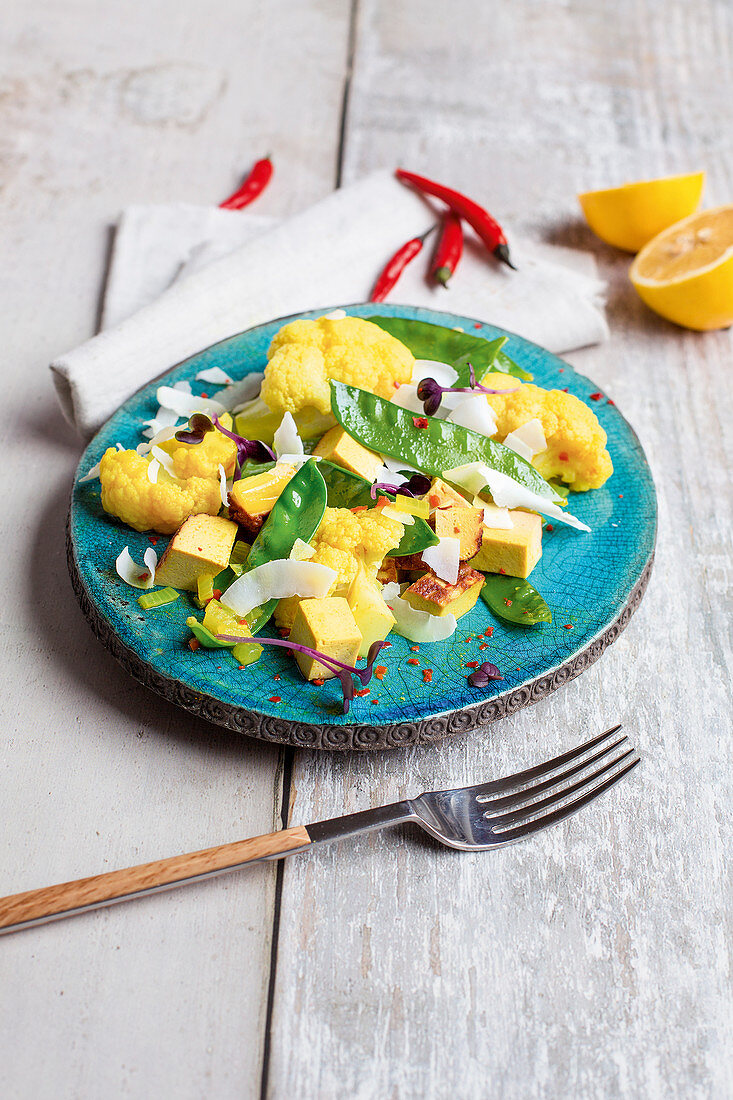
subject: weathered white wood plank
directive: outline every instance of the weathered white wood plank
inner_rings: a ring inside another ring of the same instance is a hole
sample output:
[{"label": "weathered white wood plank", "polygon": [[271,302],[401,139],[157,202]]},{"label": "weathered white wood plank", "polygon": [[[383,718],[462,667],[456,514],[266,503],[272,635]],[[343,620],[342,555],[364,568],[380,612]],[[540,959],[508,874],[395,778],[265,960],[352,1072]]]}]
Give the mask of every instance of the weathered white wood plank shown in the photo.
[{"label": "weathered white wood plank", "polygon": [[[7,893],[270,830],[278,824],[281,793],[278,751],[215,729],[172,707],[133,683],[93,637],[72,596],[62,552],[66,502],[80,446],[58,414],[46,365],[53,355],[91,335],[107,245],[107,228],[125,202],[166,200],[217,201],[231,191],[256,156],[272,151],[278,174],[258,209],[284,215],[327,193],[333,184],[349,14],[337,3],[144,3],[138,0],[114,10],[85,1],[55,6],[32,0],[4,6],[0,37],[0,208],[3,383],[5,425],[3,521],[2,708],[0,892]],[[3,1097],[247,1097],[259,1094],[276,868],[271,864],[200,886],[3,939],[0,952],[1,1093]]]},{"label": "weathered white wood plank", "polygon": [[647,313],[625,280],[628,262],[575,225],[574,191],[583,187],[704,165],[710,170],[709,203],[729,201],[733,176],[730,149],[719,140],[733,125],[728,78],[733,22],[729,8],[708,2],[478,5],[362,0],[346,142],[346,180],[377,166],[403,163],[484,196],[498,216],[530,233],[595,250],[610,285],[609,308],[613,337],[608,345],[572,358],[614,398],[640,434],[654,471],[661,501],[657,568],[641,610],[615,646],[580,679],[532,709],[478,734],[403,754],[296,757],[291,822],[304,822],[376,805],[426,789],[478,781],[544,759],[621,719],[646,758],[642,769],[582,815],[530,841],[491,855],[463,855],[440,849],[412,834],[375,835],[288,861],[285,872],[270,1071],[270,1096],[430,1098],[719,1097],[730,1095],[730,888],[725,876],[725,852],[730,850],[730,640],[731,452],[730,333],[684,334]]}]

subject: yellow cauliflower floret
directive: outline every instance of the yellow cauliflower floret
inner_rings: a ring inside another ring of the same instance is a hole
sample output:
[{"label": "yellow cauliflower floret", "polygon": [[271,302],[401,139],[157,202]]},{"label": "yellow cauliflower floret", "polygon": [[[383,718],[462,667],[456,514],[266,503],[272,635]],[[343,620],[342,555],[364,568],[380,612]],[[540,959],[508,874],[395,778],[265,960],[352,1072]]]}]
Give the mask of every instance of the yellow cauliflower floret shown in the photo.
[{"label": "yellow cauliflower floret", "polygon": [[270,409],[295,414],[306,408],[328,415],[331,409],[329,380],[333,379],[354,385],[384,397],[391,398],[397,386],[410,380],[414,362],[411,352],[399,341],[372,323],[355,317],[330,320],[324,317],[317,320],[300,320],[284,326],[276,335],[270,346],[261,397]]},{"label": "yellow cauliflower floret", "polygon": [[174,481],[161,468],[156,484],[151,483],[148,477],[149,460],[133,450],[118,451],[110,447],[105,453],[100,464],[101,499],[103,509],[138,531],[153,530],[162,534],[173,534],[190,515],[202,513],[216,516],[222,507],[219,479],[192,477],[180,482]]},{"label": "yellow cauliflower floret", "polygon": [[542,423],[548,450],[535,456],[532,463],[545,479],[558,478],[569,484],[575,492],[601,487],[613,472],[612,460],[605,446],[607,437],[594,413],[576,397],[559,390],[545,390],[531,384],[522,384],[512,393],[488,396],[487,400],[495,412],[498,430],[497,437],[501,439],[531,419],[536,418]]},{"label": "yellow cauliflower floret", "polygon": [[[357,575],[360,565],[364,565],[374,577],[379,565],[387,553],[398,545],[404,533],[404,525],[393,518],[380,515],[377,509],[354,513],[347,509],[326,508],[323,519],[311,542],[316,551],[310,561],[333,568],[338,575],[327,595],[343,594]],[[279,601],[275,614],[275,621],[279,627],[291,627],[299,601],[298,596]]]},{"label": "yellow cauliflower floret", "polygon": [[182,479],[195,478],[219,478],[218,468],[220,464],[224,466],[227,477],[231,477],[234,471],[236,455],[236,444],[221,432],[215,430],[207,433],[200,444],[190,444],[173,439],[160,444],[161,449],[172,457],[175,475]]}]

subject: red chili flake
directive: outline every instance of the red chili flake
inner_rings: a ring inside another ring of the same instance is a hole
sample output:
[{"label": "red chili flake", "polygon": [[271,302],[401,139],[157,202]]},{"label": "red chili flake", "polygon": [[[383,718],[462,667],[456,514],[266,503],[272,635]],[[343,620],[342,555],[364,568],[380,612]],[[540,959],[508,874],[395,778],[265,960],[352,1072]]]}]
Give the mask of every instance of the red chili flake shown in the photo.
[{"label": "red chili flake", "polygon": [[158,537],[152,536],[148,536],[148,540],[153,546],[157,545],[158,541],[159,541]]},{"label": "red chili flake", "polygon": [[621,493],[617,495],[619,499],[623,499],[623,494]]},{"label": "red chili flake", "polygon": [[239,670],[244,670],[247,666],[239,664],[238,667]]},{"label": "red chili flake", "polygon": [[513,601],[507,598],[504,598],[504,602],[507,607],[513,606],[512,605]]},{"label": "red chili flake", "polygon": [[615,401],[612,399],[608,398],[607,400],[607,404],[613,406],[615,406]]},{"label": "red chili flake", "polygon": [[374,698],[370,701],[372,705],[378,705],[379,703],[379,699]]},{"label": "red chili flake", "polygon": [[289,629],[285,628],[279,628],[278,631],[279,635],[283,638],[287,638],[288,637],[290,632]]},{"label": "red chili flake", "polygon": [[502,567],[500,567],[499,573],[502,574],[506,575],[506,570]]},{"label": "red chili flake", "polygon": [[479,662],[473,661],[469,662],[466,662],[465,667],[474,668],[478,668],[479,666]]},{"label": "red chili flake", "polygon": [[551,532],[555,531],[554,530],[554,526],[552,524],[548,523],[546,525],[546,531]]},{"label": "red chili flake", "polygon": [[423,669],[423,681],[426,683],[432,683],[433,673],[432,669]]},{"label": "red chili flake", "polygon": [[484,636],[487,638],[491,638],[493,634],[494,630],[494,626],[490,626],[486,628],[485,629]]},{"label": "red chili flake", "polygon": [[573,629],[573,624],[565,624],[565,629],[569,630]]},{"label": "red chili flake", "polygon": [[359,697],[364,697],[370,693],[370,688],[364,688],[355,691],[355,695]]},{"label": "red chili flake", "polygon": [[417,645],[413,645],[415,646],[411,646],[410,648],[412,652],[419,652],[419,646]]},{"label": "red chili flake", "polygon": [[222,590],[217,589],[213,589],[212,594],[212,598],[216,599],[220,599],[222,594]]},{"label": "red chili flake", "polygon": [[281,679],[281,674],[277,673],[279,674],[274,674],[273,679],[273,680],[278,681],[282,680]]},{"label": "red chili flake", "polygon": [[601,392],[596,392],[589,395],[590,399],[594,401],[598,401],[602,399],[603,395]]},{"label": "red chili flake", "polygon": [[142,582],[142,581],[146,581],[150,575],[148,571],[144,571],[138,575],[137,579]]},{"label": "red chili flake", "polygon": [[247,623],[246,618],[242,618],[237,620],[238,625],[247,625]]},{"label": "red chili flake", "polygon": [[432,508],[437,508],[440,502],[440,498],[438,494],[431,493],[428,497],[429,506]]},{"label": "red chili flake", "polygon": [[201,396],[202,398],[207,399],[208,399],[209,396],[208,393],[202,393]]},{"label": "red chili flake", "polygon": [[487,643],[482,643],[479,647],[478,646],[479,650],[483,650],[489,647]]},{"label": "red chili flake", "polygon": [[200,648],[200,642],[195,638],[191,638],[188,643],[190,649],[194,652]]},{"label": "red chili flake", "polygon": [[469,643],[472,639],[472,637],[471,636],[464,638],[464,642]]},{"label": "red chili flake", "polygon": [[271,697],[270,696],[268,701],[272,703],[278,703],[282,701],[280,696],[275,695]]},{"label": "red chili flake", "polygon": [[384,677],[387,672],[387,666],[379,665],[374,667],[374,675],[377,679],[381,681]]},{"label": "red chili flake", "polygon": [[367,506],[357,506],[350,509],[350,511],[354,513],[358,513],[363,511],[367,511]]},{"label": "red chili flake", "polygon": [[324,679],[320,678],[315,678],[310,682],[314,685],[319,687],[324,685],[325,681]]},{"label": "red chili flake", "polygon": [[561,392],[569,393],[569,389],[566,387],[564,387]]},{"label": "red chili flake", "polygon": [[408,665],[418,666],[420,661],[416,658],[411,658],[407,660]]},{"label": "red chili flake", "polygon": [[395,381],[393,382],[393,386],[396,390],[397,389],[400,387],[401,383],[397,381]]},{"label": "red chili flake", "polygon": [[566,462],[570,459],[567,452],[560,452],[558,455],[559,460],[562,461]]},{"label": "red chili flake", "polygon": [[481,324],[482,323],[477,322],[473,324],[475,329],[479,329],[482,327]]},{"label": "red chili flake", "polygon": [[416,428],[421,429],[427,429],[429,425],[427,417],[413,417],[413,423]]},{"label": "red chili flake", "polygon": [[559,368],[559,372],[562,373],[564,372],[565,368]]},{"label": "red chili flake", "polygon": [[388,641],[384,641],[386,642],[383,642],[383,648],[392,647],[392,643]]}]

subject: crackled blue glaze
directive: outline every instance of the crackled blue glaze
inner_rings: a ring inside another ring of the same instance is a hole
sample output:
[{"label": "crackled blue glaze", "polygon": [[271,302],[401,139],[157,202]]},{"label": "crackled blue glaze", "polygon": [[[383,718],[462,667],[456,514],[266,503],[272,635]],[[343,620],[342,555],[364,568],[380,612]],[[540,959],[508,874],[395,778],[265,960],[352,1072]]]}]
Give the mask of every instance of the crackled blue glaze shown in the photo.
[{"label": "crackled blue glaze", "polygon": [[[356,699],[348,716],[342,714],[337,680],[318,687],[304,682],[293,661],[280,650],[266,649],[259,662],[240,671],[227,650],[189,650],[185,619],[197,610],[186,594],[164,608],[143,613],[136,600],[138,594],[116,577],[114,560],[125,545],[139,562],[150,540],[107,516],[101,508],[98,481],[80,485],[77,480],[116,442],[133,449],[141,440],[141,423],[155,414],[157,380],[137,393],[114,415],[89,444],[79,464],[70,513],[70,532],[82,581],[93,604],[110,625],[117,637],[156,671],[205,696],[261,714],[302,723],[348,725],[414,722],[457,710],[525,685],[561,666],[587,647],[618,616],[653,553],[656,530],[656,498],[650,470],[638,439],[617,408],[605,400],[589,401],[597,386],[554,355],[511,333],[505,350],[545,388],[565,388],[592,407],[607,434],[615,473],[601,490],[569,495],[569,509],[592,528],[590,535],[557,525],[543,536],[543,555],[531,578],[553,611],[553,622],[526,629],[495,620],[482,601],[462,619],[452,641],[421,645],[418,653],[411,651],[411,643],[395,635],[379,660],[388,670],[382,681],[372,679],[370,694]],[[235,379],[264,368],[268,345],[279,328],[293,317],[270,322],[210,347],[170,370],[165,382],[190,381],[196,394],[216,388],[194,380],[204,368],[220,367]],[[379,312],[454,326],[490,339],[504,334],[502,330],[447,313],[380,303]],[[505,678],[480,691],[468,686],[466,662],[489,660],[499,667]],[[374,305],[345,306],[349,315],[373,315]],[[421,668],[432,668],[432,682],[424,684]],[[494,629],[490,640],[478,637],[488,626]],[[161,536],[156,547],[160,557],[167,540]],[[308,318],[323,315],[322,310],[299,315]],[[407,662],[418,657],[419,667]]]}]

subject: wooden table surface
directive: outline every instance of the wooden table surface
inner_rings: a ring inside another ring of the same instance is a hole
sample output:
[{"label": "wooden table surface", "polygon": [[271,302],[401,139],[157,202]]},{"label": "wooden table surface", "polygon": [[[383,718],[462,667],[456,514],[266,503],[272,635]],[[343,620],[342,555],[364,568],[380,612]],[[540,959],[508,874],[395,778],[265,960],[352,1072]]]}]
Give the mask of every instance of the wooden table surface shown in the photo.
[{"label": "wooden table surface", "polygon": [[[643,767],[593,808],[528,842],[491,854],[464,855],[439,848],[408,831],[375,835],[215,881],[0,939],[0,1094],[4,1098],[371,1098],[401,1100],[731,1096],[730,901],[730,761],[731,333],[683,333],[646,312],[626,280],[628,258],[600,244],[578,220],[577,189],[705,166],[710,206],[733,199],[732,7],[717,0],[515,0],[510,4],[425,0],[242,0],[130,0],[125,5],[9,0],[0,25],[0,217],[5,446],[0,893],[9,893],[271,830],[281,822],[300,823],[518,769],[622,720],[645,757]],[[618,642],[587,673],[548,699],[490,728],[431,747],[378,755],[316,755],[244,740],[177,710],[131,681],[93,637],[73,598],[64,563],[63,522],[80,444],[57,410],[47,370],[49,359],[94,333],[113,220],[126,203],[174,200],[216,203],[254,159],[270,149],[276,157],[277,178],[257,210],[285,216],[374,168],[405,164],[484,197],[509,226],[542,240],[594,251],[607,284],[611,342],[569,357],[620,405],[643,442],[659,488],[660,528],[656,570],[642,607]]]}]

